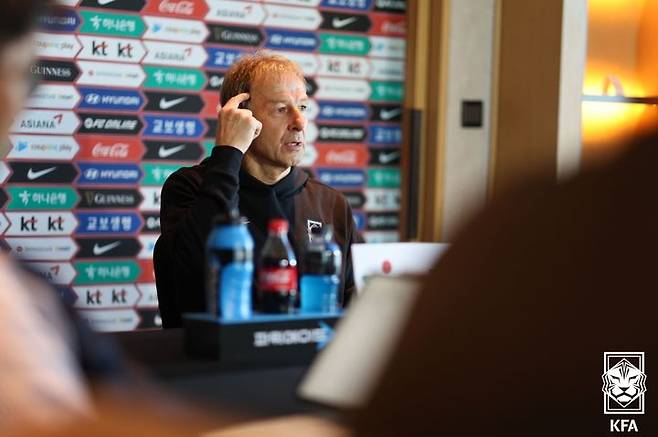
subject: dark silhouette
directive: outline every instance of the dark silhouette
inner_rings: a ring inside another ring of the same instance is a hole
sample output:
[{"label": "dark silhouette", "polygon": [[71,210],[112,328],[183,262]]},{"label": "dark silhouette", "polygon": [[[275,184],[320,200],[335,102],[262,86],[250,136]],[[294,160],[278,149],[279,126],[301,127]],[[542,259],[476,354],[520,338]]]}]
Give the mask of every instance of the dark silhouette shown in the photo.
[{"label": "dark silhouette", "polygon": [[[357,435],[487,435],[564,436],[608,435],[611,419],[635,419],[641,435],[658,435],[658,338],[656,334],[658,299],[658,203],[655,198],[658,185],[658,135],[638,140],[623,158],[605,168],[588,172],[561,187],[541,182],[492,205],[465,228],[443,260],[432,270],[395,354],[366,411],[356,416]],[[640,351],[646,353],[646,415],[610,416],[603,415],[603,353],[609,351]]]}]

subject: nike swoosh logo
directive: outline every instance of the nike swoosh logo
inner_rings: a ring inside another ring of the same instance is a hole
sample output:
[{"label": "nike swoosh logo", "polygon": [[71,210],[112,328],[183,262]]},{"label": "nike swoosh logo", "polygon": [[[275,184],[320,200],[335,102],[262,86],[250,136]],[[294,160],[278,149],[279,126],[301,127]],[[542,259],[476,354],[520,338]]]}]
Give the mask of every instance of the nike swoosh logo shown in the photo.
[{"label": "nike swoosh logo", "polygon": [[401,113],[401,109],[399,108],[393,108],[395,109],[388,110],[382,109],[380,112],[380,116],[382,120],[389,120],[397,116]]},{"label": "nike swoosh logo", "polygon": [[46,169],[38,171],[33,171],[33,169],[29,168],[27,175],[28,179],[30,180],[34,180],[52,172],[56,170],[57,167],[51,167]]},{"label": "nike swoosh logo", "polygon": [[180,97],[182,98],[171,99],[173,100],[168,100],[165,98],[161,98],[159,104],[160,109],[164,110],[169,109],[183,102],[188,98],[186,97]]},{"label": "nike swoosh logo", "polygon": [[332,24],[334,28],[339,29],[348,25],[356,21],[357,21],[358,17],[349,17],[344,19],[336,18],[338,17],[333,18]]},{"label": "nike swoosh logo", "polygon": [[170,148],[166,148],[165,146],[161,146],[158,151],[158,156],[161,158],[166,158],[182,150],[186,147],[183,143],[182,145],[175,146]]},{"label": "nike swoosh logo", "polygon": [[116,0],[97,0],[99,5],[103,6],[114,2]]},{"label": "nike swoosh logo", "polygon": [[392,153],[385,154],[383,153],[379,155],[379,159],[380,163],[385,164],[391,163],[395,160],[400,157],[400,152],[390,152]]},{"label": "nike swoosh logo", "polygon": [[98,245],[100,244],[95,244],[93,248],[93,254],[97,256],[98,256],[102,255],[115,248],[119,246],[121,244],[120,240],[103,246]]}]

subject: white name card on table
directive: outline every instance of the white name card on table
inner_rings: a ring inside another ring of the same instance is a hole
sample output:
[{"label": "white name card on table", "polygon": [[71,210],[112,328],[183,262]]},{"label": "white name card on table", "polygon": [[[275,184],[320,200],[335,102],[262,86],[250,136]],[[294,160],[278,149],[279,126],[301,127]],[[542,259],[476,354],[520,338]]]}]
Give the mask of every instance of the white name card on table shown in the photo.
[{"label": "white name card on table", "polygon": [[427,274],[444,252],[448,249],[449,245],[441,243],[380,243],[378,244],[355,244],[351,246],[353,270],[356,288],[359,294],[363,290],[367,279],[374,276],[393,276]]}]

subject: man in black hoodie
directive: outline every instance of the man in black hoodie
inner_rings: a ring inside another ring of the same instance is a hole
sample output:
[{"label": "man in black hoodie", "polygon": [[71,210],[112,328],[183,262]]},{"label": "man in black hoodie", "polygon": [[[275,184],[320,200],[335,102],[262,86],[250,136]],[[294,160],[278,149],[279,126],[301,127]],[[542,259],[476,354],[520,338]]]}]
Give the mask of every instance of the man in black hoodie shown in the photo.
[{"label": "man in black hoodie", "polygon": [[341,296],[344,305],[354,289],[350,245],[358,239],[350,206],[339,192],[312,179],[297,167],[304,155],[306,119],[304,115],[308,98],[303,74],[297,65],[284,57],[266,52],[259,53],[241,58],[225,75],[220,97],[223,106],[219,111],[216,144],[211,156],[196,166],[180,169],[168,178],[162,189],[161,225],[162,233],[155,248],[154,261],[160,309],[164,327],[179,326],[181,312],[205,310],[204,279],[204,247],[214,217],[232,207],[237,207],[249,222],[248,226],[255,243],[255,256],[257,260],[267,236],[267,223],[274,218],[286,218],[290,223],[289,239],[298,259],[302,258],[312,228],[333,225],[335,239],[343,251],[342,291]]}]

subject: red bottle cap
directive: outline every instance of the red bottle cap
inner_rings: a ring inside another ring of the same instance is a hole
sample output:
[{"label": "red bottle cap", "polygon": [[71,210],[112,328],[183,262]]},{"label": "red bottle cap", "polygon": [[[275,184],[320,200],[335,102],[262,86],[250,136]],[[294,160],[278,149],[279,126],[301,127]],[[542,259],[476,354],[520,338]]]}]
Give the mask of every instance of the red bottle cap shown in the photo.
[{"label": "red bottle cap", "polygon": [[268,230],[271,232],[277,233],[278,234],[283,233],[287,233],[289,228],[289,225],[287,220],[283,219],[271,219],[268,225]]}]

